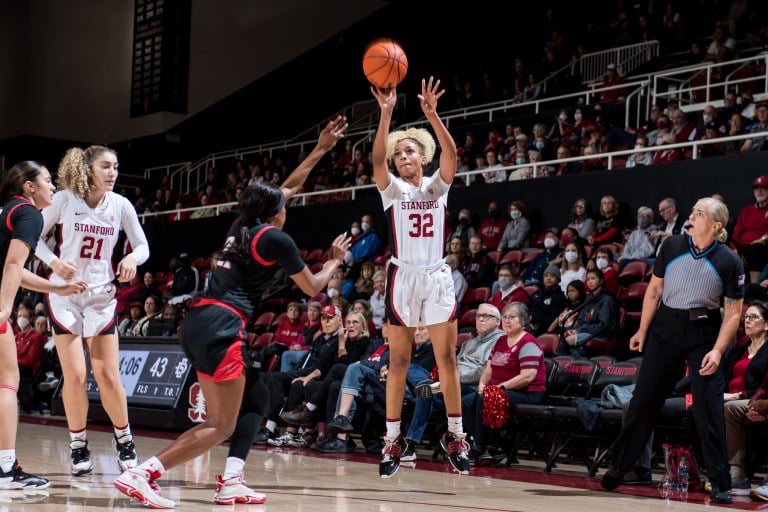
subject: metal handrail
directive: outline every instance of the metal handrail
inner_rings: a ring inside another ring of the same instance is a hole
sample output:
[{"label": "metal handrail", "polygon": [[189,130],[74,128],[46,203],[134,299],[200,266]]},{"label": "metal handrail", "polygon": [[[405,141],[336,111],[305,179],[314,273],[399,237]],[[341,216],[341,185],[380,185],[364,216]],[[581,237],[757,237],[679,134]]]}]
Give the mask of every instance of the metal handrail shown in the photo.
[{"label": "metal handrail", "polygon": [[[583,155],[560,159],[494,168],[493,171],[506,170],[513,170],[523,168],[532,168],[535,174],[537,169],[543,167],[553,167],[563,163],[581,161],[588,159],[607,159],[607,170],[613,170],[614,158],[632,155],[636,153],[655,152],[660,150],[692,148],[692,159],[696,160],[699,156],[699,147],[712,144],[720,144],[726,142],[768,137],[768,132],[759,132],[759,133],[720,137],[713,139],[691,141],[634,149],[622,150],[585,156]],[[359,191],[374,189],[376,184],[366,185],[299,193],[291,199],[289,206],[303,206],[307,204],[307,199],[318,196],[327,195],[335,196],[349,194],[349,200],[355,200]],[[237,202],[231,202],[222,204],[144,213],[139,215],[142,223],[146,223],[147,219],[171,215],[180,212],[189,212],[201,209],[215,208],[217,216],[223,211],[228,212],[236,208]],[[461,178],[478,176],[488,172],[488,168],[457,173],[456,176]]]}]

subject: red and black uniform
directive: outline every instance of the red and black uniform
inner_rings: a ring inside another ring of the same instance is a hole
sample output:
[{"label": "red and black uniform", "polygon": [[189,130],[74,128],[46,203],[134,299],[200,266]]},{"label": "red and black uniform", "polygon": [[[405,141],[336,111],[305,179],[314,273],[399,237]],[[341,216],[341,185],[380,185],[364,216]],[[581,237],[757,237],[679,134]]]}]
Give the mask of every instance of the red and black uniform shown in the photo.
[{"label": "red and black uniform", "polygon": [[[40,237],[43,225],[42,213],[26,198],[19,196],[15,196],[0,210],[0,272],[4,266],[10,246],[11,240],[16,239],[24,242],[30,247],[30,256]],[[6,333],[9,326],[7,322],[0,327],[0,333]]]},{"label": "red and black uniform", "polygon": [[[240,243],[247,246],[251,259],[246,265],[222,260],[214,270],[207,295],[195,300],[182,325],[181,332],[181,343],[199,377],[215,381],[225,381],[239,377],[246,366],[245,326],[262,294],[267,290],[274,290],[276,285],[284,283],[286,278],[301,271],[306,264],[300,259],[295,242],[286,234],[270,225],[260,224],[247,230],[247,234]],[[229,241],[241,236],[237,222],[230,232]]]}]

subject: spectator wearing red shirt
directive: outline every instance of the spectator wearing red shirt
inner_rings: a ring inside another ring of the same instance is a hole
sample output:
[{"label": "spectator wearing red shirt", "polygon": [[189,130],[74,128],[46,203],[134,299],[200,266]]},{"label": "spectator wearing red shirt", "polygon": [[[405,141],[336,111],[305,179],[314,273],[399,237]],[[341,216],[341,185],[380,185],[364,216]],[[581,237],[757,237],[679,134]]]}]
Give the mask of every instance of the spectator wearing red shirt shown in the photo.
[{"label": "spectator wearing red shirt", "polygon": [[491,201],[488,205],[488,215],[481,223],[478,229],[477,234],[482,238],[482,246],[488,250],[496,250],[500,243],[507,223],[506,219],[502,216],[496,201]]},{"label": "spectator wearing red shirt", "polygon": [[511,265],[502,265],[499,270],[498,279],[499,288],[492,296],[489,302],[501,311],[509,304],[516,302],[527,304],[529,297],[523,286],[520,286],[517,282],[518,273],[517,268]]},{"label": "spectator wearing red shirt", "polygon": [[44,346],[47,340],[46,336],[37,331],[32,324],[34,317],[24,305],[20,305],[17,312],[16,321],[17,330],[15,338],[20,379],[18,391],[18,398],[23,409],[28,412],[41,409],[40,401],[35,392],[35,378],[40,370],[44,354]]},{"label": "spectator wearing red shirt", "polygon": [[303,336],[300,334],[304,326],[301,322],[301,305],[297,302],[290,302],[287,307],[285,319],[279,322],[273,338],[274,343],[284,346],[286,350],[292,346],[303,342]]},{"label": "spectator wearing red shirt", "polygon": [[[623,77],[619,75],[616,65],[610,62],[607,66],[606,72],[603,79],[602,88],[616,86],[626,83]],[[626,89],[618,87],[601,92],[599,101],[602,103],[622,101],[626,95]]]},{"label": "spectator wearing red shirt", "polygon": [[[600,247],[595,252],[595,256],[594,265],[590,264],[590,269],[595,267],[599,269],[603,272],[604,280],[604,287],[614,298],[618,296],[620,285],[618,277],[618,273],[614,266],[613,253],[611,250],[605,247]],[[589,288],[585,278],[584,283],[588,290]]]},{"label": "spectator wearing red shirt", "polygon": [[749,273],[751,282],[757,282],[760,273],[768,261],[768,251],[766,247],[768,240],[768,176],[758,176],[753,183],[753,192],[755,199],[755,203],[742,209],[737,219],[733,235],[733,241],[746,262],[745,266]]}]

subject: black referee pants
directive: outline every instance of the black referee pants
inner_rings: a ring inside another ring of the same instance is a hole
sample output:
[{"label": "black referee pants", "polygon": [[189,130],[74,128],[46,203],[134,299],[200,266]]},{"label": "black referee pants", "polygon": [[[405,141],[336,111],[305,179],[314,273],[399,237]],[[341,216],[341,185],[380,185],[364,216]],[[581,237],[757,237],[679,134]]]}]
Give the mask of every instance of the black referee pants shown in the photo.
[{"label": "black referee pants", "polygon": [[662,305],[657,313],[645,343],[642,364],[636,385],[621,432],[614,445],[613,467],[622,473],[631,469],[654,428],[665,400],[672,392],[676,383],[683,376],[686,363],[689,373],[694,404],[693,413],[709,480],[721,490],[730,490],[731,484],[725,442],[724,411],[724,380],[721,367],[712,375],[702,377],[699,373],[702,359],[712,348],[719,332],[721,320],[718,314],[705,321],[690,322],[687,310],[676,310]]}]

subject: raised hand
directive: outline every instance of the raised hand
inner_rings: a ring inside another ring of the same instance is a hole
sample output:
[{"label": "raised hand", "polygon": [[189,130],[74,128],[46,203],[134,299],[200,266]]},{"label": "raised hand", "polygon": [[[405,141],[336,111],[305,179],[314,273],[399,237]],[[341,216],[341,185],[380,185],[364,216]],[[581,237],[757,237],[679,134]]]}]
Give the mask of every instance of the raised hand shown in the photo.
[{"label": "raised hand", "polygon": [[346,117],[342,115],[338,115],[337,117],[329,121],[320,134],[318,138],[317,147],[326,151],[330,151],[340,139],[345,136],[345,131],[348,127],[348,122]]},{"label": "raised hand", "polygon": [[426,116],[436,113],[437,100],[445,93],[445,90],[440,90],[440,80],[430,76],[428,82],[423,78],[421,86],[422,92],[418,96],[422,110]]},{"label": "raised hand", "polygon": [[336,237],[331,246],[331,259],[337,259],[342,261],[344,256],[349,249],[351,245],[351,238],[346,232]]},{"label": "raised hand", "polygon": [[385,112],[393,112],[397,102],[397,95],[395,87],[388,89],[380,89],[372,86],[371,91],[374,97],[377,99],[380,109]]}]

